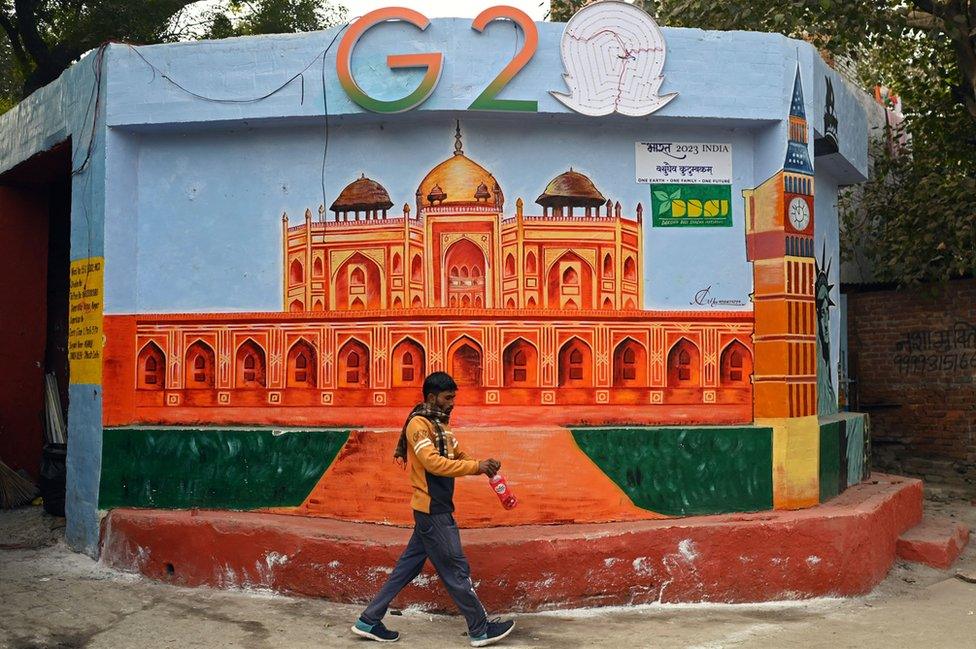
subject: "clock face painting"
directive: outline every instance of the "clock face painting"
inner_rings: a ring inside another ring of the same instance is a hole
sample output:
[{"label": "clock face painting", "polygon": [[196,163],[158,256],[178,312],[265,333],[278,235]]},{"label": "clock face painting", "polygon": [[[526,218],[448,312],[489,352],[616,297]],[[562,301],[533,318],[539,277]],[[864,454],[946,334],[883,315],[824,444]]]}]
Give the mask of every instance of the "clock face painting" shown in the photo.
[{"label": "clock face painting", "polygon": [[799,197],[794,197],[791,201],[788,208],[788,215],[790,222],[794,229],[800,232],[804,231],[810,223],[810,209],[806,201]]}]

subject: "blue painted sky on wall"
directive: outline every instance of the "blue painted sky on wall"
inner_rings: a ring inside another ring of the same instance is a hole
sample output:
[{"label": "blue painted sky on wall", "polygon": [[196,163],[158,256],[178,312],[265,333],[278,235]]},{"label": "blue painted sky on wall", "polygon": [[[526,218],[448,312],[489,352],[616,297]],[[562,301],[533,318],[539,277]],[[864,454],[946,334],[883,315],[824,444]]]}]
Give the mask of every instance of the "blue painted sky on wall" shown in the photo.
[{"label": "blue painted sky on wall", "polygon": [[[645,208],[645,307],[667,309],[702,308],[692,304],[695,293],[711,285],[711,297],[741,300],[747,309],[752,272],[745,258],[741,190],[752,185],[752,135],[750,131],[609,124],[585,130],[541,117],[502,120],[461,115],[465,154],[494,174],[506,197],[505,216],[514,216],[515,198],[523,197],[526,215],[542,213],[534,201],[553,177],[571,167],[590,176],[603,194],[622,204],[624,215],[634,219],[637,202]],[[274,128],[186,134],[132,135],[139,140],[138,197],[133,216],[138,220],[137,302],[131,310],[142,312],[247,311],[281,311],[281,213],[288,212],[292,225],[302,221],[306,207],[314,211],[323,203],[320,180],[324,127]],[[368,124],[343,123],[330,128],[325,206],[329,206],[343,187],[363,173],[386,186],[398,214],[406,201],[414,209],[414,192],[427,171],[453,153],[453,121],[448,115],[417,115]],[[649,214],[649,186],[635,183],[634,141],[669,138],[680,141],[730,142],[733,146],[733,228],[651,228]]]}]

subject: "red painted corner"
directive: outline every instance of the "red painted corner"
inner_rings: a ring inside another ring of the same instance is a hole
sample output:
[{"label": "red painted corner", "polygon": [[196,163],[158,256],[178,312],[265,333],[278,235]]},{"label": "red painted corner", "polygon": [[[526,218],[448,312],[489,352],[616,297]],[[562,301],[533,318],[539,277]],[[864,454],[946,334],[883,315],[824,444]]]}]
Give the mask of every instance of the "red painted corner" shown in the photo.
[{"label": "red painted corner", "polygon": [[907,531],[897,541],[897,556],[902,559],[944,570],[948,569],[960,555],[968,542],[970,532],[968,527],[952,519],[926,516],[918,525]]},{"label": "red painted corner", "polygon": [[[917,480],[875,475],[873,481],[852,488],[827,504],[804,510],[614,523],[491,528],[461,531],[479,594],[490,610],[529,611],[543,608],[612,605],[653,602],[746,602],[865,594],[882,580],[894,561],[897,538],[922,519],[922,484]],[[352,603],[366,602],[382,584],[409,537],[410,529],[383,525],[243,512],[131,510],[110,511],[102,526],[102,562],[120,569],[139,572],[151,578],[187,586],[255,587]],[[397,605],[416,604],[432,610],[454,610],[445,592],[429,568],[398,597]]]}]

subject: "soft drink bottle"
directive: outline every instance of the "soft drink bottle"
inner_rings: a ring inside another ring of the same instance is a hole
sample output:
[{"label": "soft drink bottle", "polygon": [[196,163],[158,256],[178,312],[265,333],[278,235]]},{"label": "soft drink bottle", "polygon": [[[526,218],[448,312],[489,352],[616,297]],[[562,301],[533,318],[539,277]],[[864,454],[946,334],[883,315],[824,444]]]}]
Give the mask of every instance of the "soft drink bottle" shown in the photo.
[{"label": "soft drink bottle", "polygon": [[490,485],[498,497],[501,503],[505,509],[513,509],[517,504],[517,499],[508,486],[504,478],[501,474],[497,474],[489,479]]}]

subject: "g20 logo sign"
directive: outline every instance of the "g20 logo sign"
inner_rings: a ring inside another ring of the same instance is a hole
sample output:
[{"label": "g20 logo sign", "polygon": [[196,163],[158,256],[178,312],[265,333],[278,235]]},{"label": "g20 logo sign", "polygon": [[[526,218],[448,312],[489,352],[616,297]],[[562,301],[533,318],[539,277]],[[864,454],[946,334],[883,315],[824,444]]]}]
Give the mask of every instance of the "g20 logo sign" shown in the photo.
[{"label": "g20 logo sign", "polygon": [[[665,45],[663,36],[655,21],[641,9],[624,2],[604,0],[586,6],[576,13],[566,25],[560,46],[564,69],[563,78],[570,92],[549,91],[552,96],[573,111],[593,116],[617,113],[633,116],[647,115],[661,108],[675,97],[676,93],[661,96],[657,93],[664,80]],[[424,32],[431,21],[419,12],[400,6],[371,11],[351,25],[338,46],[336,67],[340,84],[353,101],[367,110],[379,113],[397,113],[413,109],[427,100],[437,86],[444,65],[444,54],[440,52],[393,55],[386,57],[389,69],[424,68],[424,76],[417,88],[407,96],[396,100],[382,100],[372,97],[359,86],[351,71],[352,53],[359,39],[372,27],[389,20],[405,21]],[[486,9],[474,18],[471,27],[481,34],[492,21],[503,19],[512,20],[526,36],[524,45],[494,79],[469,106],[469,110],[537,112],[538,102],[533,100],[498,99],[498,94],[535,55],[539,42],[538,29],[529,16],[514,6],[497,6]]]},{"label": "g20 logo sign", "polygon": [[[339,45],[336,64],[340,84],[352,100],[366,110],[381,113],[396,113],[411,110],[427,100],[436,87],[443,69],[444,56],[442,52],[390,55],[386,58],[390,69],[425,68],[424,77],[416,89],[405,97],[395,100],[382,100],[369,96],[357,83],[351,71],[351,57],[358,40],[373,26],[391,20],[406,21],[424,32],[431,21],[421,13],[407,8],[392,7],[372,11],[364,15],[349,28]],[[497,99],[497,95],[533,57],[538,48],[538,30],[531,18],[521,10],[510,6],[495,6],[482,11],[472,22],[472,28],[480,33],[495,19],[510,19],[518,25],[525,36],[525,44],[509,63],[469,106],[470,110],[491,110],[537,112],[537,101]]]}]

